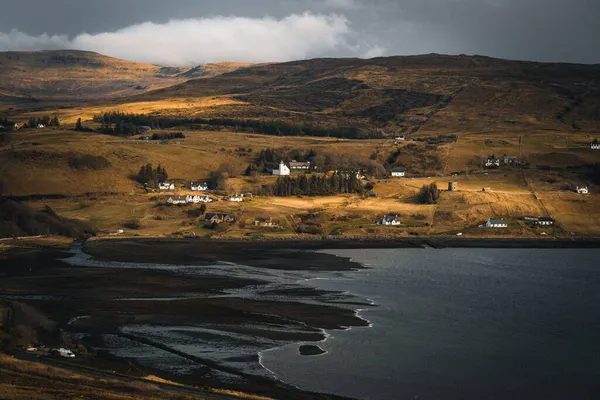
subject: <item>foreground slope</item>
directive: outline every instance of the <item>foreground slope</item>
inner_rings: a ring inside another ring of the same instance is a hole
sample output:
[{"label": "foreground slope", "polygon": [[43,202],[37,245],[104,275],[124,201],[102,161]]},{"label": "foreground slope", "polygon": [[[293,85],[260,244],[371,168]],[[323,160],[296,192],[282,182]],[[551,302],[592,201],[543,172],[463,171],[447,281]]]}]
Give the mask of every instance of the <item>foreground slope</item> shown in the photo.
[{"label": "foreground slope", "polygon": [[45,107],[50,104],[80,102],[104,100],[121,96],[129,96],[150,90],[171,86],[193,78],[206,78],[249,65],[238,63],[224,63],[201,65],[195,68],[162,67],[154,65],[117,59],[92,52],[83,51],[65,50],[66,51],[0,52],[0,107],[9,105]]}]

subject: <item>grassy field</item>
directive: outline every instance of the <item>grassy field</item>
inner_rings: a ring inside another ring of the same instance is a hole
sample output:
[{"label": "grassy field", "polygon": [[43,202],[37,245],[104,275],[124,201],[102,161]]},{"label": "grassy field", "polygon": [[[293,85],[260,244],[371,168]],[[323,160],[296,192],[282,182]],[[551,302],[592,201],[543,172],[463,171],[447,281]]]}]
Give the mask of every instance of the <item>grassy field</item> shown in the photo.
[{"label": "grassy field", "polygon": [[[411,169],[418,170],[418,158],[411,158],[414,152],[403,152],[413,141],[396,144],[390,140],[354,140],[306,137],[277,137],[235,132],[207,131],[185,131],[186,138],[168,144],[60,129],[37,129],[12,132],[0,147],[0,172],[4,194],[14,196],[39,196],[27,203],[38,210],[47,204],[62,216],[89,220],[105,235],[121,229],[132,235],[151,235],[194,234],[198,236],[235,237],[298,236],[298,224],[311,223],[320,226],[319,235],[366,236],[404,236],[463,232],[478,236],[494,233],[476,227],[491,217],[502,217],[514,222],[506,232],[512,235],[536,235],[541,233],[517,222],[520,217],[551,214],[562,228],[551,233],[558,235],[567,233],[592,235],[600,234],[597,189],[585,175],[568,172],[538,170],[537,165],[558,167],[581,166],[600,161],[600,153],[585,148],[591,137],[585,133],[558,135],[554,133],[533,132],[523,139],[520,155],[531,162],[531,168],[523,170],[507,167],[488,173],[449,176],[448,172],[479,169],[473,161],[484,154],[507,155],[519,154],[518,136],[496,134],[484,135],[464,134],[456,142],[434,147],[444,167],[427,177],[413,177]],[[342,153],[366,160],[376,154],[380,162],[397,149],[406,155],[408,174],[406,178],[373,179],[375,197],[348,195],[325,197],[254,198],[237,205],[224,201],[225,193],[216,196],[217,201],[209,205],[208,211],[233,213],[237,218],[237,223],[214,231],[205,227],[201,219],[189,217],[187,211],[198,206],[172,207],[162,205],[171,194],[188,195],[187,184],[191,181],[206,179],[210,173],[225,164],[234,174],[227,184],[230,193],[253,192],[261,185],[274,182],[273,176],[245,177],[240,174],[260,151],[266,148],[314,149],[318,152]],[[132,177],[146,162],[165,166],[172,181],[178,182],[178,189],[167,193],[147,193]],[[423,185],[434,183],[446,190],[449,180],[458,182],[458,192],[443,192],[438,203],[433,205],[416,204],[414,197]],[[109,167],[96,170],[77,170],[70,166],[71,157],[84,154],[105,157],[110,163]],[[374,223],[387,213],[399,214],[403,227],[382,227]],[[277,228],[254,228],[254,219],[259,216],[271,216],[276,222]],[[586,195],[564,192],[565,185],[584,184],[590,185],[591,193]],[[136,222],[140,227],[133,230],[123,227],[130,222]]]}]

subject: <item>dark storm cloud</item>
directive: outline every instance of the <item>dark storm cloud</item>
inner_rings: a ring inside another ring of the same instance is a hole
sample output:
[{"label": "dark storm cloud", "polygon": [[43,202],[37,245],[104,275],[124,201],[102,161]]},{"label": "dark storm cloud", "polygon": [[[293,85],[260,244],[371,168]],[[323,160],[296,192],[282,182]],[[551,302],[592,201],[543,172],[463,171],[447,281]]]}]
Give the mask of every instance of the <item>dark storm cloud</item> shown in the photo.
[{"label": "dark storm cloud", "polygon": [[194,63],[223,60],[256,61],[281,61],[296,58],[328,56],[368,56],[424,53],[479,54],[508,58],[547,61],[600,62],[600,23],[600,0],[378,0],[218,0],[0,0],[0,50],[14,49],[71,48],[89,49],[120,57],[165,64]]}]

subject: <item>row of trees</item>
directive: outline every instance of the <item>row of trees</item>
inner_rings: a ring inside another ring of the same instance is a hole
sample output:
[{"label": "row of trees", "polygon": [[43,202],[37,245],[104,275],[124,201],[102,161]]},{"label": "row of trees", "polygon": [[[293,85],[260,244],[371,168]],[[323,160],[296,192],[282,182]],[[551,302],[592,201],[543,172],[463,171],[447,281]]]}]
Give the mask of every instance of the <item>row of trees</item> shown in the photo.
[{"label": "row of trees", "polygon": [[280,177],[271,188],[272,195],[281,197],[301,195],[310,196],[316,196],[331,195],[341,193],[363,193],[364,189],[355,172],[342,172],[327,176],[321,176],[313,175],[309,178],[305,174],[298,177]]},{"label": "row of trees", "polygon": [[168,174],[165,168],[160,165],[160,164],[154,169],[152,164],[148,163],[140,168],[140,170],[136,178],[140,183],[146,184],[152,186],[156,186],[160,183],[164,182],[168,180]]},{"label": "row of trees", "polygon": [[150,138],[152,140],[164,140],[177,139],[181,139],[185,138],[185,135],[181,132],[170,132],[166,133],[153,133]]},{"label": "row of trees", "polygon": [[116,124],[123,124],[123,135],[131,131],[130,127],[148,126],[152,128],[164,129],[184,125],[200,125],[209,126],[232,127],[238,130],[254,133],[261,133],[269,135],[334,137],[359,139],[380,138],[381,134],[376,130],[368,131],[360,130],[353,126],[341,127],[333,129],[312,125],[300,125],[277,121],[243,120],[220,118],[211,119],[201,118],[164,117],[113,111],[95,115],[94,120],[102,124],[104,132],[120,134]]},{"label": "row of trees", "polygon": [[24,126],[25,128],[29,127],[30,128],[35,128],[39,125],[60,127],[60,122],[59,118],[56,115],[52,117],[48,116],[46,116],[35,118],[37,117],[31,117],[28,121]]}]

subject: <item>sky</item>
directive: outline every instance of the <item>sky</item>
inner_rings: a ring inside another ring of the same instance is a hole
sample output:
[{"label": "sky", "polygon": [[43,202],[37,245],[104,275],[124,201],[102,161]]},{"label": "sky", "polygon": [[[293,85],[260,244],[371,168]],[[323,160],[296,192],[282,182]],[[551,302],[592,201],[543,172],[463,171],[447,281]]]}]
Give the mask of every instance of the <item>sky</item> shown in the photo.
[{"label": "sky", "polygon": [[0,0],[0,51],[72,49],[94,51],[114,57],[163,65],[193,66],[204,63],[226,61],[257,62],[278,62],[321,57],[371,57],[430,53],[482,55],[510,59],[557,62],[600,63],[600,0]]}]

